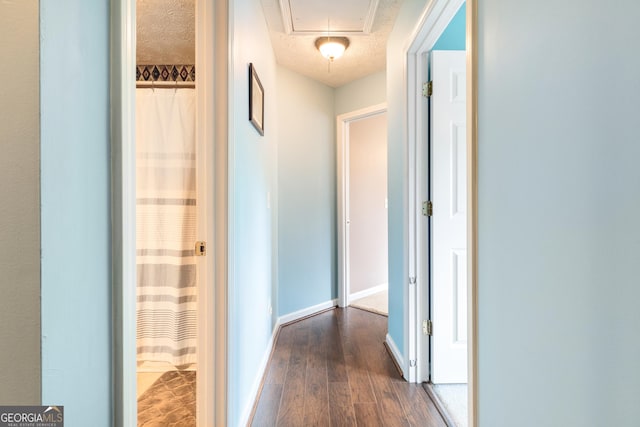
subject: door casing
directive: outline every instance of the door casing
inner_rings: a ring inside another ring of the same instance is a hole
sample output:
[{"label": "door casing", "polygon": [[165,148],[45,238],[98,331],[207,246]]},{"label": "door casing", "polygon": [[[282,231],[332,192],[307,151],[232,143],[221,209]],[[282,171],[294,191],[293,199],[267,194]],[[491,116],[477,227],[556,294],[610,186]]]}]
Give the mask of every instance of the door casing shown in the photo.
[{"label": "door casing", "polygon": [[350,242],[348,229],[349,207],[349,126],[352,122],[387,112],[387,103],[382,103],[376,105],[340,115],[336,118],[337,140],[337,168],[337,232],[338,274],[338,302],[340,307],[345,307],[349,305],[350,286],[349,255]]},{"label": "door casing", "polygon": [[405,309],[405,366],[409,367],[405,378],[411,382],[422,382],[428,380],[428,349],[423,348],[421,321],[427,318],[426,304],[428,296],[428,253],[424,253],[428,245],[428,230],[426,221],[421,221],[421,205],[428,195],[428,147],[426,143],[428,136],[428,110],[426,101],[422,94],[422,84],[428,80],[428,70],[425,58],[462,4],[465,0],[432,0],[426,7],[415,37],[407,50],[408,156],[407,162],[408,180],[408,215],[409,277],[415,280],[415,286],[410,286],[407,300],[409,305]]},{"label": "door casing", "polygon": [[[196,93],[196,135],[198,179],[199,219],[197,228],[198,240],[207,240],[208,246],[207,256],[198,259],[198,351],[197,414],[198,426],[226,425],[227,308],[226,304],[227,242],[227,144],[228,122],[227,116],[228,94],[228,1],[196,0],[196,62],[198,66]],[[112,134],[112,191],[113,377],[113,424],[117,426],[137,426],[136,375],[136,344],[135,175],[135,92],[136,0],[111,1],[111,112]]]}]

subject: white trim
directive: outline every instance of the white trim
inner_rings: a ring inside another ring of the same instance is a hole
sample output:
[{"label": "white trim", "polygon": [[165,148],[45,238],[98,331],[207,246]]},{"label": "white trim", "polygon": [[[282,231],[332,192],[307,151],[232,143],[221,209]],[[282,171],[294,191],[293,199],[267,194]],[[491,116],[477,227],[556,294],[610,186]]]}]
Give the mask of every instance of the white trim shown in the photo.
[{"label": "white trim", "polygon": [[391,355],[395,362],[399,367],[404,375],[406,376],[406,368],[407,364],[401,354],[397,346],[390,335],[386,334],[385,341],[391,353]]},{"label": "white trim", "polygon": [[280,17],[282,20],[283,29],[285,34],[290,35],[315,36],[326,36],[331,29],[331,36],[347,36],[370,35],[377,12],[379,4],[379,0],[372,0],[369,5],[363,24],[362,30],[344,31],[335,31],[331,28],[314,31],[297,31],[294,29],[292,20],[293,18],[289,0],[279,0],[278,2],[280,11],[281,11]]},{"label": "white trim", "polygon": [[349,296],[349,304],[354,301],[360,299],[364,298],[377,293],[388,290],[388,283],[384,283],[358,292],[352,293]]},{"label": "white trim", "polygon": [[196,368],[198,376],[196,395],[196,420],[199,427],[214,425],[215,409],[209,402],[214,401],[215,391],[215,319],[214,315],[216,306],[214,277],[216,252],[218,248],[214,244],[214,206],[213,187],[215,180],[212,166],[214,162],[214,133],[215,129],[214,114],[214,54],[211,49],[215,41],[214,31],[209,24],[214,18],[214,6],[206,0],[196,0],[195,27],[196,34],[195,61],[197,69],[196,82],[196,116],[197,206],[197,240],[205,240],[210,248],[206,256],[197,258],[198,281],[197,322],[197,364]]},{"label": "white trim", "polygon": [[370,2],[370,6],[368,10],[367,15],[364,21],[363,28],[363,33],[369,35],[371,32],[378,9],[379,5],[379,0],[373,0]]},{"label": "white trim", "polygon": [[249,398],[246,406],[241,413],[239,425],[244,426],[248,425],[252,411],[258,397],[263,379],[266,373],[266,369],[271,356],[276,337],[277,337],[281,325],[278,321],[274,327],[260,363],[258,371],[249,392]]},{"label": "white trim", "polygon": [[112,208],[111,217],[112,223],[111,234],[112,254],[113,374],[113,423],[118,426],[135,427],[137,422],[136,338],[135,332],[136,312],[136,274],[135,241],[136,230],[135,191],[136,154],[135,149],[135,84],[136,8],[135,0],[111,1],[111,27],[110,31],[111,55],[110,93],[111,101],[111,198]]},{"label": "white trim", "polygon": [[213,181],[214,224],[212,248],[216,257],[212,257],[214,265],[213,291],[215,300],[213,333],[215,346],[213,350],[215,363],[213,372],[214,392],[208,404],[214,407],[214,421],[211,425],[222,426],[227,425],[227,418],[230,402],[228,380],[229,366],[231,362],[228,354],[229,344],[229,288],[231,271],[229,259],[232,251],[230,233],[231,228],[229,185],[229,143],[233,126],[231,114],[232,102],[229,95],[233,78],[231,54],[232,41],[230,4],[228,0],[215,0],[213,10],[213,20],[206,23],[206,28],[214,30],[214,45],[208,48],[214,52],[213,62],[214,86],[213,109],[211,118],[214,123],[213,143],[214,148]]},{"label": "white trim", "polygon": [[303,309],[297,311],[283,316],[280,316],[275,326],[284,325],[295,321],[318,313],[325,310],[336,307],[338,304],[338,299],[334,299]]},{"label": "white trim", "polygon": [[292,23],[290,19],[292,15],[290,6],[288,0],[279,0],[279,2],[281,13],[282,22],[284,29],[285,34],[289,35],[293,32],[293,28]]},{"label": "white trim", "polygon": [[387,112],[387,103],[382,103],[336,116],[337,139],[336,159],[337,211],[337,243],[338,275],[338,301],[340,307],[346,307],[349,303],[350,286],[349,281],[349,238],[348,227],[349,207],[348,203],[349,197],[349,126],[352,122]]},{"label": "white trim", "polygon": [[408,251],[408,267],[409,277],[416,277],[416,286],[410,286],[405,299],[405,363],[409,366],[409,360],[417,360],[416,366],[405,372],[405,378],[410,382],[420,382],[428,380],[428,352],[425,353],[424,340],[419,324],[425,315],[423,307],[427,307],[425,300],[428,287],[428,273],[424,260],[426,255],[422,253],[428,242],[426,225],[418,211],[423,199],[426,199],[426,189],[428,160],[423,146],[418,141],[424,141],[426,129],[423,125],[426,116],[422,95],[421,81],[427,75],[423,65],[423,55],[430,50],[465,0],[432,0],[425,7],[418,26],[409,41],[405,50],[407,61],[406,65],[407,145],[406,169],[408,173],[406,192],[407,197]]},{"label": "white trim", "polygon": [[[221,108],[226,108],[226,112],[221,110],[227,122],[227,132],[226,137],[228,142],[225,165],[230,171],[227,175],[226,187],[227,197],[227,236],[226,285],[222,285],[227,289],[227,300],[225,309],[230,313],[234,313],[235,309],[233,301],[242,300],[237,294],[235,275],[236,254],[235,231],[235,201],[236,197],[235,186],[235,174],[233,170],[235,163],[235,126],[234,119],[236,102],[243,102],[247,100],[235,100],[235,57],[237,53],[233,48],[235,41],[234,35],[235,29],[235,12],[236,2],[229,0],[227,5],[228,25],[227,33],[228,41],[228,63],[226,67],[227,95],[225,102],[219,102]],[[235,371],[238,355],[233,353],[233,349],[237,347],[236,316],[230,315],[228,319],[227,329],[228,337],[226,352],[227,362],[225,376]],[[223,421],[217,422],[216,426],[226,426],[234,412],[236,407],[241,407],[236,402],[235,384],[227,381],[223,392],[227,395],[226,410],[229,417]],[[218,165],[222,159],[217,159],[216,166]]]},{"label": "white trim", "polygon": [[466,65],[467,77],[467,181],[468,194],[467,198],[468,220],[467,228],[468,278],[468,419],[468,427],[478,427],[478,400],[479,396],[478,373],[478,233],[478,119],[478,34],[477,26],[478,18],[478,0],[466,0],[466,49],[467,61]]}]

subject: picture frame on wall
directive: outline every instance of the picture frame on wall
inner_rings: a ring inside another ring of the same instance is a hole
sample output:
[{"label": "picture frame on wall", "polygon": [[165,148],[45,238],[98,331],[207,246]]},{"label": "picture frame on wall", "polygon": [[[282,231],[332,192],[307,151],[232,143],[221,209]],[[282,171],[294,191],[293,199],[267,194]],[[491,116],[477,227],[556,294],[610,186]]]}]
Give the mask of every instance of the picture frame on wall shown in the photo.
[{"label": "picture frame on wall", "polygon": [[251,62],[249,65],[249,119],[260,135],[264,136],[264,90],[254,66]]}]

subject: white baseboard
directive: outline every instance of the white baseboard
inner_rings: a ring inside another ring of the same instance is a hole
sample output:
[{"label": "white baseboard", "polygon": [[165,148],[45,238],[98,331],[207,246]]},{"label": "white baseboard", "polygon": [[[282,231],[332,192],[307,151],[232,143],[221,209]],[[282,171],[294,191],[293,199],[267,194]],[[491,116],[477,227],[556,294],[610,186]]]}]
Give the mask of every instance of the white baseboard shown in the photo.
[{"label": "white baseboard", "polygon": [[360,299],[374,294],[379,292],[388,290],[388,283],[383,283],[383,284],[372,287],[355,293],[351,293],[348,298],[350,303],[357,299]]},{"label": "white baseboard", "polygon": [[408,372],[406,368],[406,364],[404,363],[404,359],[402,355],[397,346],[389,334],[387,334],[385,341],[387,344],[393,358],[395,362],[400,368],[404,376]]},{"label": "white baseboard", "polygon": [[295,321],[300,319],[317,313],[324,310],[334,307],[338,305],[338,299],[334,299],[329,301],[285,315],[278,318],[278,324],[281,325]]},{"label": "white baseboard", "polygon": [[249,404],[244,409],[241,415],[239,425],[244,426],[248,424],[250,416],[259,393],[263,378],[266,372],[266,368],[271,356],[272,350],[275,343],[275,336],[276,338],[280,325],[278,321],[273,329],[272,334],[269,340],[260,363],[258,371],[250,390],[250,399],[248,400]]},{"label": "white baseboard", "polygon": [[279,317],[273,329],[271,337],[266,348],[257,373],[251,388],[249,403],[244,409],[240,418],[240,425],[244,426],[248,424],[250,416],[257,399],[264,376],[266,372],[267,365],[270,359],[276,337],[280,328],[284,324],[289,323],[297,320],[317,313],[333,307],[337,306],[337,298],[323,303]]}]

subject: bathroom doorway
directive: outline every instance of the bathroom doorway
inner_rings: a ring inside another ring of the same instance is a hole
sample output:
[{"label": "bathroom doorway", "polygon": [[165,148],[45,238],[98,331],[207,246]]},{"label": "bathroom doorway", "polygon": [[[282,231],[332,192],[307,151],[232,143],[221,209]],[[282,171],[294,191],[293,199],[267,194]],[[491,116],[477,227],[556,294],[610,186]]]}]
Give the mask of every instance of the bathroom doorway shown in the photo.
[{"label": "bathroom doorway", "polygon": [[202,236],[206,211],[201,199],[204,169],[199,159],[203,150],[198,145],[196,126],[197,113],[196,62],[196,0],[136,0],[136,75],[135,104],[136,188],[136,337],[137,425],[168,425],[177,420],[184,426],[197,426],[197,391],[199,332],[199,289],[202,285],[202,263],[197,259],[206,255],[206,240]]}]

